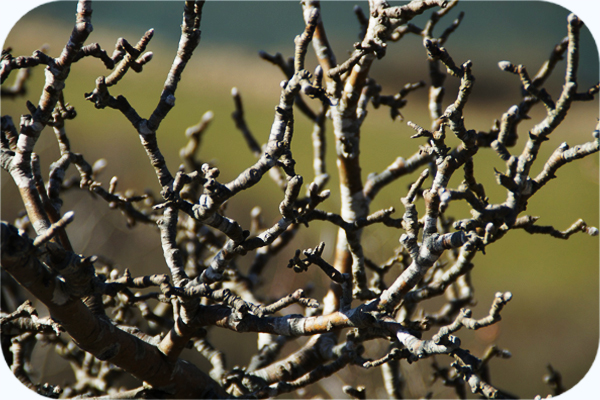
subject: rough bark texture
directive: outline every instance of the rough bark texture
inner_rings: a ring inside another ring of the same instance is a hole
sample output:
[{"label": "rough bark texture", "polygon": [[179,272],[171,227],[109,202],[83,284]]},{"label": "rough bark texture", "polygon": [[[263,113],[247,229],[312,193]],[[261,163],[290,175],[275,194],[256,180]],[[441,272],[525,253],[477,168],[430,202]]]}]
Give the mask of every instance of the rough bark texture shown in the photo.
[{"label": "rough bark texture", "polygon": [[[45,65],[45,79],[38,104],[26,103],[29,113],[20,117],[2,116],[1,166],[19,189],[20,198],[2,200],[22,202],[25,217],[2,222],[2,346],[12,371],[26,387],[50,397],[93,396],[111,398],[269,398],[325,383],[325,378],[352,365],[367,369],[380,367],[387,396],[400,399],[407,395],[402,365],[429,362],[434,374],[461,399],[468,391],[489,398],[512,398],[510,393],[492,385],[487,364],[492,357],[509,357],[511,353],[493,346],[481,357],[470,353],[457,334],[463,328],[476,330],[495,325],[512,296],[511,292],[497,292],[486,317],[472,318],[473,288],[470,277],[477,255],[515,229],[565,239],[578,232],[598,236],[598,230],[579,219],[564,231],[535,223],[539,218],[526,214],[528,203],[567,164],[597,153],[600,147],[598,125],[587,142],[576,145],[561,144],[547,160],[540,160],[540,149],[578,101],[595,101],[600,86],[578,87],[581,20],[573,14],[566,20],[566,35],[533,79],[524,66],[501,60],[499,69],[517,75],[515,85],[522,88],[522,102],[507,109],[488,133],[471,129],[464,114],[475,84],[476,68],[470,60],[459,64],[443,46],[460,24],[463,13],[437,38],[432,30],[459,1],[419,0],[395,7],[382,0],[370,0],[368,12],[355,7],[360,38],[345,61],[339,63],[329,42],[318,0],[304,0],[299,11],[306,25],[293,41],[293,57],[286,61],[281,54],[259,56],[281,68],[284,78],[267,141],[261,146],[249,128],[239,90],[233,87],[233,121],[257,161],[221,183],[218,167],[198,160],[197,152],[215,114],[209,112],[185,133],[189,142],[180,152],[183,165],[175,172],[159,132],[175,103],[177,89],[200,41],[204,1],[184,1],[180,41],[156,106],[146,119],[124,95],[114,95],[131,70],[139,73],[153,55],[145,52],[155,32],[149,29],[135,45],[120,37],[112,57],[97,43],[86,44],[92,32],[92,1],[78,1],[75,27],[57,59],[37,50],[31,57],[14,57],[9,50],[3,51],[0,74],[3,85],[9,76],[15,76],[14,86],[2,86],[2,98],[19,98],[28,82],[28,69]],[[68,137],[70,121],[77,113],[66,101],[63,89],[70,83],[72,65],[92,55],[111,72],[95,80],[85,98],[103,114],[114,108],[138,136],[161,190],[159,196],[116,192],[117,176],[105,187],[96,179],[106,165],[101,161],[91,164],[72,150]],[[161,274],[133,276],[129,270],[116,268],[101,255],[81,255],[74,248],[65,228],[79,215],[61,210],[64,200],[79,186],[98,200],[96,206],[121,210],[128,225],[153,224],[163,249],[164,270]],[[409,121],[417,145],[392,161],[382,172],[363,176],[361,138],[369,107],[389,107],[392,119],[398,120],[413,90],[428,89],[429,130]],[[419,83],[405,83],[397,94],[385,95],[372,76],[372,67],[408,34],[421,36],[429,68]],[[301,288],[282,296],[263,296],[258,289],[268,278],[263,272],[279,253],[289,255],[288,273],[318,270],[330,284],[320,303]],[[260,208],[251,209],[251,227],[225,215],[227,201],[266,181],[269,176],[281,190],[277,218],[270,227],[262,220]],[[72,365],[76,381],[60,388],[56,382],[35,382],[37,365],[30,365],[33,348],[37,342],[47,344]],[[258,345],[246,367],[227,367],[224,350],[212,345],[208,333],[224,329],[237,333],[258,332]],[[506,172],[495,171],[497,183],[505,189],[506,199],[493,204],[475,177],[476,161],[484,150],[506,163]],[[313,180],[297,175],[292,145],[298,117],[312,122]],[[401,243],[380,265],[365,256],[365,227],[385,230]],[[404,215],[394,219],[394,207],[371,211],[375,196],[397,179],[415,173],[412,185],[400,194]],[[332,128],[339,188],[339,213],[325,211],[321,206],[330,196],[326,158],[327,130]],[[318,230],[316,220],[334,225],[338,231],[335,243],[315,242],[314,248],[293,249],[290,244],[299,232]],[[61,157],[50,165],[47,181],[36,148],[43,128],[53,128]],[[565,58],[564,86],[555,100],[543,86],[561,58]],[[544,106],[547,114],[526,134],[518,135],[518,125],[535,105]],[[454,221],[446,212],[450,203],[464,200],[471,209],[471,218]],[[356,399],[375,396],[375,388],[346,386],[343,392]],[[207,359],[212,368],[206,372],[184,358],[193,350]],[[443,296],[444,304],[438,313],[425,313],[419,303]],[[447,76],[460,82],[454,98],[447,101],[444,85]],[[554,395],[564,391],[559,372],[548,366]],[[139,388],[121,388],[119,378],[128,374],[139,380]],[[284,357],[281,348],[302,335],[309,338]],[[367,354],[371,341],[386,343],[386,354]],[[312,43],[318,65],[312,73],[307,68],[307,54]],[[415,16],[430,13],[424,29],[410,22]],[[28,297],[37,300],[36,307],[46,307],[50,316],[41,319]],[[458,174],[465,179],[455,187],[451,179]],[[238,262],[244,256],[251,260],[247,269]],[[335,249],[332,257],[324,255],[325,246]],[[77,173],[75,179],[65,179],[68,169]]]}]

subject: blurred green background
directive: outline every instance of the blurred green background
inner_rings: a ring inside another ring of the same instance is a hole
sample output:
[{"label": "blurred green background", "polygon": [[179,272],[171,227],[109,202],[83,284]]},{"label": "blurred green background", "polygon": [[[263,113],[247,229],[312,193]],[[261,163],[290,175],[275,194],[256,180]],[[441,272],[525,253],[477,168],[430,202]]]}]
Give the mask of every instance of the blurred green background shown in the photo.
[{"label": "blurred green background", "polygon": [[[527,398],[551,393],[542,380],[549,362],[562,373],[565,386],[571,387],[585,375],[596,355],[599,336],[599,240],[579,233],[566,241],[515,230],[477,256],[472,276],[478,302],[473,308],[475,318],[486,315],[496,291],[511,291],[515,297],[503,311],[503,320],[495,326],[475,332],[463,330],[458,333],[465,347],[479,357],[491,342],[512,352],[510,360],[495,359],[490,364],[492,384]],[[255,161],[230,117],[233,107],[230,90],[238,86],[243,99],[248,125],[260,143],[266,141],[279,95],[280,70],[256,56],[259,50],[292,56],[293,38],[303,30],[301,7],[296,1],[254,2],[208,2],[203,10],[201,43],[185,72],[176,94],[176,105],[158,131],[159,145],[172,172],[181,162],[177,152],[186,143],[185,128],[197,123],[205,111],[212,110],[216,116],[202,143],[199,158],[221,168],[220,181],[227,182]],[[526,66],[532,76],[566,34],[567,10],[546,2],[462,2],[439,23],[435,34],[440,34],[462,10],[465,20],[444,46],[458,64],[472,59],[476,82],[464,116],[468,128],[485,131],[511,106],[521,101],[519,78],[496,68],[501,59]],[[64,92],[66,100],[75,106],[79,116],[65,125],[73,151],[82,153],[89,163],[104,157],[109,163],[100,179],[106,188],[112,175],[119,176],[119,190],[132,189],[139,194],[149,187],[157,194],[160,188],[134,129],[117,110],[97,110],[84,99],[84,93],[93,91],[96,76],[110,74],[98,59],[86,58],[73,66]],[[98,42],[110,55],[117,39],[122,36],[134,45],[149,27],[156,31],[147,49],[155,55],[140,75],[131,71],[117,86],[110,89],[112,95],[123,94],[143,117],[148,117],[156,105],[177,46],[182,10],[181,2],[102,2],[93,3],[93,31],[87,42]],[[123,216],[86,192],[72,191],[66,196],[63,211],[75,210],[76,219],[68,228],[75,250],[85,255],[102,254],[137,275],[166,272],[157,229],[151,225],[126,228]],[[527,213],[541,217],[538,223],[564,230],[579,218],[596,227],[599,219],[598,154],[562,167],[555,178],[530,201]],[[53,2],[33,10],[16,24],[4,46],[13,47],[13,56],[28,55],[46,43],[52,56],[58,57],[72,30],[76,2]],[[398,156],[410,157],[421,142],[409,138],[414,132],[402,121],[391,121],[387,108],[371,109],[361,134],[363,180],[369,173],[382,171]],[[276,298],[311,281],[316,285],[312,295],[319,300],[328,285],[317,270],[300,277],[284,267],[296,248],[314,247],[320,241],[326,241],[325,257],[331,260],[336,230],[324,223],[312,223],[289,248],[267,267],[262,294]],[[374,65],[372,75],[383,87],[383,94],[395,94],[406,82],[429,81],[426,54],[419,37],[410,34],[398,43],[390,43],[386,57]],[[554,149],[563,141],[573,146],[591,140],[599,113],[597,101],[575,103],[567,118],[543,147],[531,174],[535,176]],[[367,2],[323,2],[322,16],[338,62],[344,61],[358,38],[358,24],[352,8],[357,4],[368,11]],[[226,213],[247,227],[251,208],[260,205],[268,225],[277,219],[281,193],[268,178],[230,201]],[[369,397],[385,396],[378,370],[366,371],[353,367],[325,380],[321,388],[308,388],[306,396],[347,397],[340,391],[342,384],[367,385]],[[256,334],[235,334],[212,329],[209,336],[216,346],[227,346],[228,367],[246,364],[255,347]],[[495,183],[493,169],[505,170],[504,164],[491,149],[481,149],[475,159],[475,175],[494,204],[504,201],[506,192]],[[312,179],[311,124],[297,113],[292,149],[298,171],[309,183]],[[398,242],[399,231],[377,227],[364,232],[365,254],[376,262],[385,262]],[[584,91],[599,80],[598,51],[586,27],[582,31],[579,88]],[[2,101],[2,115],[11,115],[16,125],[20,115],[27,113],[26,100],[38,103],[44,70],[33,68],[26,96]],[[372,204],[371,211],[394,205],[398,218],[403,209],[399,200],[416,176],[404,177],[385,188]],[[410,94],[408,105],[401,111],[407,121],[429,126],[426,89]],[[2,170],[2,219],[12,221],[22,206],[12,179]],[[62,369],[56,356],[37,349],[44,366],[39,380],[60,384],[71,377]],[[59,153],[51,128],[45,130],[37,146],[44,176]],[[340,212],[331,126],[327,130],[331,198],[322,205],[324,209]],[[520,153],[528,130],[546,114],[540,105],[519,128],[520,139],[513,153]],[[560,62],[546,88],[556,98],[562,86],[565,62]],[[458,81],[448,76],[444,107],[455,99]],[[447,213],[459,219],[470,217],[466,205],[452,203]],[[426,395],[423,382],[408,381],[408,394],[415,397]],[[368,356],[378,358],[385,352],[386,343],[370,346]],[[431,372],[428,360],[404,368]],[[184,354],[207,371],[208,364],[190,351]],[[433,396],[442,399],[449,392],[437,383]],[[422,27],[431,11],[412,21]],[[438,309],[439,302],[424,303],[428,312]],[[309,52],[308,69],[316,67],[314,56]],[[439,365],[448,365],[452,359],[438,356]],[[457,174],[450,184],[456,186],[462,178]]]}]

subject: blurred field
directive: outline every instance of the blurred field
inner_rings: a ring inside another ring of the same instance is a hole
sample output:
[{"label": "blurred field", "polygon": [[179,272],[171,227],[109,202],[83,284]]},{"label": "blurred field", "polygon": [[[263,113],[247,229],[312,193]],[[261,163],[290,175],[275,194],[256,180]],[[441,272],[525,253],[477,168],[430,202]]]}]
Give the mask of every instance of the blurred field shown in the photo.
[{"label": "blurred field", "polygon": [[[492,384],[527,398],[551,393],[542,380],[549,362],[562,373],[565,386],[571,387],[585,375],[596,354],[599,336],[599,239],[577,233],[567,241],[515,231],[476,257],[472,275],[478,303],[473,309],[475,318],[485,316],[496,291],[511,291],[514,295],[498,325],[476,332],[459,331],[463,346],[479,357],[491,342],[511,351],[513,359],[491,361]],[[227,182],[255,161],[231,119],[231,87],[238,86],[243,99],[248,125],[261,144],[267,139],[279,94],[280,70],[257,57],[258,49],[292,55],[294,36],[303,29],[300,7],[296,2],[209,3],[204,7],[202,41],[180,82],[175,107],[158,130],[158,142],[172,172],[180,165],[179,150],[186,142],[185,129],[197,123],[205,111],[212,110],[216,116],[205,137],[198,157],[220,168],[220,181]],[[476,82],[464,115],[467,128],[488,131],[494,120],[520,99],[518,77],[499,71],[497,61],[506,60],[525,64],[533,76],[553,48],[566,34],[566,11],[546,2],[471,2],[457,6],[439,26],[438,33],[463,9],[466,15],[462,25],[445,46],[458,64],[471,58]],[[96,110],[82,95],[93,90],[95,77],[109,74],[98,59],[85,59],[73,66],[65,91],[65,99],[76,107],[79,116],[65,125],[73,151],[83,153],[88,163],[104,157],[109,165],[100,180],[107,186],[111,176],[119,176],[119,190],[132,189],[140,194],[148,187],[158,194],[159,186],[134,129],[117,110]],[[155,56],[140,75],[130,72],[117,86],[110,89],[112,95],[123,94],[142,116],[147,118],[156,105],[175,51],[182,6],[177,2],[95,2],[91,42],[98,42],[110,53],[120,35],[134,44],[149,27],[157,30],[148,48]],[[65,199],[63,211],[75,210],[75,222],[67,228],[76,251],[85,255],[102,254],[136,274],[165,273],[159,234],[154,226],[138,226],[128,230],[121,215],[85,192],[71,192]],[[598,154],[560,168],[555,179],[530,201],[527,214],[541,216],[538,224],[564,230],[579,218],[596,227],[599,222]],[[398,156],[409,157],[421,143],[409,138],[414,132],[402,121],[391,121],[388,109],[370,109],[361,134],[363,180],[371,172],[381,172]],[[47,42],[51,56],[57,56],[68,39],[75,10],[74,2],[59,2],[45,5],[17,23],[5,46],[12,46],[14,55],[28,55]],[[372,76],[384,86],[384,94],[395,94],[406,82],[428,81],[426,55],[419,37],[407,36],[402,42],[389,44],[388,56],[375,66]],[[335,228],[314,222],[265,273],[274,277],[261,290],[277,297],[314,279],[316,299],[323,295],[326,283],[318,273],[300,277],[284,267],[296,248],[314,247],[321,240],[326,241],[326,258],[334,250]],[[591,140],[599,113],[599,102],[575,103],[568,116],[541,151],[531,175],[537,174],[552,151],[563,141],[572,146]],[[344,60],[356,39],[357,24],[352,12],[353,2],[325,2],[323,17],[339,63]],[[252,206],[261,205],[267,224],[276,219],[281,194],[268,178],[230,201],[227,213],[247,227]],[[504,171],[504,164],[491,149],[481,149],[475,158],[476,179],[484,184],[491,202],[504,202],[506,192],[495,183],[493,168]],[[354,367],[326,380],[325,390],[314,395],[340,397],[342,383],[358,385],[376,381],[380,388],[368,391],[370,398],[383,395],[379,372]],[[292,151],[300,174],[309,182],[312,178],[311,124],[297,113]],[[398,242],[399,231],[370,227],[365,233],[365,255],[379,262],[387,259]],[[214,345],[228,343],[228,367],[245,364],[254,347],[256,334],[246,334],[242,342],[237,334],[212,330]],[[598,52],[586,30],[582,31],[582,57],[579,89],[583,91],[598,81]],[[25,98],[2,101],[2,115],[12,115],[16,126],[20,115],[26,113],[25,100],[37,103],[43,78],[43,69],[35,68]],[[403,209],[399,199],[417,175],[398,180],[379,194],[370,211],[394,205],[398,218]],[[2,170],[2,219],[12,221],[22,207],[11,177]],[[401,110],[406,120],[429,126],[425,90],[411,94],[407,107]],[[47,128],[37,146],[44,176],[59,153],[52,131]],[[332,196],[322,207],[339,213],[333,136],[328,125],[328,166]],[[41,380],[68,379],[69,373],[55,368],[56,356],[39,354],[46,364]],[[529,129],[546,114],[540,107],[519,127],[520,139],[513,153],[519,153]],[[547,86],[554,98],[562,86],[564,66],[562,61]],[[466,205],[452,203],[447,213],[457,219],[470,217]],[[448,76],[445,105],[455,100],[456,80]],[[409,383],[410,394],[416,397],[425,395],[417,382]],[[184,355],[207,369],[208,364],[189,352]],[[386,350],[383,345],[369,349],[376,359]],[[446,390],[438,385],[434,397],[443,398]],[[429,373],[426,361],[405,368],[422,368]],[[450,357],[437,357],[440,365],[450,364]],[[315,68],[314,56],[306,64]],[[450,185],[459,184],[459,173]],[[422,26],[427,14],[416,22]],[[429,311],[440,305],[426,305]]]}]

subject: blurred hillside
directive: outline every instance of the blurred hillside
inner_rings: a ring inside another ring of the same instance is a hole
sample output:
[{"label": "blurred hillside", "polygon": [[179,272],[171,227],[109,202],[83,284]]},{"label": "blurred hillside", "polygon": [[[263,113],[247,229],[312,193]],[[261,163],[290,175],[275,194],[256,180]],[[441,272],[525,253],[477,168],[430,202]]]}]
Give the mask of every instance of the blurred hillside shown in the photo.
[{"label": "blurred hillside", "polygon": [[[568,11],[557,5],[540,1],[466,1],[449,13],[448,23],[462,11],[467,14],[460,29],[453,34],[448,46],[457,61],[471,59],[480,71],[497,70],[496,62],[509,54],[512,62],[537,65],[544,61],[552,47],[564,32],[564,22]],[[293,50],[293,45],[288,38],[300,31],[304,25],[297,1],[209,1],[204,10],[210,17],[202,20],[203,46],[227,46],[234,44],[252,54],[259,50],[272,51]],[[99,1],[94,4],[94,24],[104,31],[111,30],[135,32],[154,28],[157,34],[157,40],[169,44],[177,43],[180,34],[179,25],[170,22],[180,19],[181,13],[179,3],[175,1],[154,1],[150,2],[126,1]],[[352,49],[352,45],[357,39],[357,22],[353,10],[355,4],[368,11],[367,1],[324,1],[322,5],[323,18],[328,22],[328,34],[339,59]],[[378,68],[389,80],[398,77],[398,67],[404,76],[418,76],[412,57],[418,56],[422,67],[426,66],[420,41],[414,38],[398,45],[403,51],[391,51]],[[42,18],[71,29],[73,10],[73,1],[58,1],[35,8],[24,18],[32,20]],[[582,54],[581,63],[590,66],[581,71],[582,81],[594,83],[598,77],[597,68],[598,54],[588,30],[583,28],[582,46],[592,51]],[[421,27],[428,17],[425,13],[412,21]],[[502,85],[486,79],[482,84],[499,89]],[[439,34],[447,26],[442,23],[438,27]],[[588,16],[584,15],[579,17],[585,22]],[[401,5],[408,2],[393,2]]]},{"label": "blurred hillside", "polygon": [[[459,334],[466,347],[479,356],[491,342],[511,351],[513,359],[491,361],[492,383],[526,397],[550,393],[542,380],[547,362],[560,371],[568,388],[584,376],[595,357],[599,336],[598,240],[578,233],[566,241],[514,231],[476,257],[472,276],[479,305],[472,308],[476,317],[485,315],[496,291],[511,291],[514,296],[497,328]],[[227,182],[255,161],[230,117],[233,107],[230,90],[238,86],[243,99],[248,124],[260,144],[267,139],[279,94],[280,70],[256,56],[259,50],[292,56],[294,38],[304,27],[298,2],[210,2],[203,8],[202,40],[180,82],[175,107],[158,130],[159,145],[172,172],[181,162],[177,152],[186,144],[185,129],[197,123],[205,111],[212,110],[216,116],[203,141],[199,157],[221,169],[220,181]],[[458,64],[472,59],[476,82],[464,115],[467,128],[487,131],[508,108],[520,100],[519,78],[499,70],[496,63],[503,60],[526,65],[532,76],[566,33],[567,10],[545,2],[493,2],[463,2],[438,25],[438,35],[463,10],[466,17],[445,46]],[[148,187],[157,194],[160,188],[134,129],[117,110],[96,110],[83,96],[93,90],[96,76],[109,74],[99,60],[89,58],[74,64],[65,89],[65,100],[74,105],[79,116],[65,125],[73,151],[82,153],[89,163],[104,157],[109,164],[100,179],[106,185],[112,176],[119,176],[119,190],[131,189],[140,194]],[[156,105],[177,46],[182,8],[181,2],[94,2],[92,42],[98,42],[110,55],[119,36],[135,44],[147,29],[155,28],[155,35],[148,48],[155,56],[139,75],[131,72],[110,91],[115,96],[122,93],[143,117],[148,117]],[[133,272],[165,272],[159,237],[154,226],[126,228],[124,218],[99,199],[90,201],[88,192],[73,192],[67,197],[62,211],[75,210],[75,222],[68,227],[76,251],[86,255],[101,254]],[[541,216],[539,223],[564,230],[579,218],[599,226],[598,154],[559,169],[557,178],[530,202],[527,214]],[[409,95],[409,103],[402,111],[405,121],[390,121],[388,109],[371,109],[362,131],[362,176],[385,169],[397,156],[408,157],[416,151],[420,142],[409,138],[414,132],[405,125],[407,120],[429,126],[426,89]],[[28,55],[46,43],[50,55],[57,57],[72,31],[75,2],[53,2],[37,8],[17,23],[5,45],[13,48],[13,55]],[[375,65],[372,76],[384,87],[383,94],[395,94],[405,83],[429,79],[426,55],[419,37],[409,35],[398,43],[390,43],[386,57]],[[327,242],[325,258],[332,256],[336,230],[324,224],[313,223],[310,237],[302,236],[267,270],[274,278],[262,291],[276,297],[315,278],[314,298],[322,295],[325,286],[319,275],[296,276],[284,266],[297,247],[312,247],[322,240]],[[531,174],[537,173],[554,149],[563,142],[574,145],[590,140],[599,114],[599,101],[574,104],[568,116],[543,148]],[[323,19],[339,63],[343,61],[357,39],[358,24],[353,12],[354,2],[323,2]],[[268,225],[276,218],[280,192],[268,178],[229,202],[227,213],[247,227],[251,208],[260,204]],[[491,202],[503,202],[506,192],[495,183],[493,168],[505,170],[504,164],[491,149],[482,149],[475,159],[475,178],[484,184]],[[312,178],[311,125],[297,114],[292,148],[298,171],[308,183]],[[582,30],[579,90],[584,91],[599,80],[598,52],[588,31]],[[398,242],[399,232],[368,228],[365,233],[366,255],[378,263],[386,260]],[[35,68],[25,97],[2,101],[2,115],[12,115],[15,122],[27,111],[25,100],[38,103],[44,70]],[[394,206],[398,218],[403,209],[399,199],[416,176],[409,176],[385,188],[372,205],[370,210]],[[1,218],[12,221],[22,207],[11,177],[2,170]],[[52,129],[45,130],[36,148],[46,178],[49,164],[59,157]],[[339,212],[332,132],[328,125],[328,168],[332,195],[322,208]],[[213,342],[235,339],[227,365],[243,364],[247,358],[238,335],[220,332]],[[528,130],[546,114],[540,105],[519,127],[520,139],[514,152],[521,150]],[[339,374],[329,379],[363,384],[369,379],[380,380],[377,372],[354,369],[355,375]],[[548,91],[556,98],[562,86],[565,63],[561,61],[548,83]],[[444,106],[455,100],[457,81],[448,76]],[[464,204],[452,204],[447,212],[458,219],[470,216]],[[57,372],[50,356],[44,378],[51,381]],[[430,12],[413,21],[421,27]],[[311,70],[316,64],[311,54],[307,63]],[[425,395],[415,386],[414,396]],[[246,335],[253,346],[256,336]],[[450,185],[460,183],[457,175]],[[367,11],[366,2],[357,2]]]}]

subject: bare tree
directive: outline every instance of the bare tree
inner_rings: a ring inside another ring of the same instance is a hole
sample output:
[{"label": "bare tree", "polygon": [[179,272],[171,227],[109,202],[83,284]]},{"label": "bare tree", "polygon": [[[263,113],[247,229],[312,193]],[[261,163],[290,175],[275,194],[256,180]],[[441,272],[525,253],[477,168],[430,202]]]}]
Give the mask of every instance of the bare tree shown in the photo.
[{"label": "bare tree", "polygon": [[[28,112],[19,119],[2,115],[1,163],[18,188],[21,201],[25,212],[9,222],[2,220],[2,345],[6,361],[22,384],[48,397],[96,396],[103,398],[256,398],[300,396],[309,385],[318,386],[329,376],[346,368],[379,369],[389,398],[409,397],[402,365],[421,364],[457,398],[466,398],[469,392],[489,398],[515,398],[510,389],[492,386],[488,364],[495,357],[510,358],[510,352],[492,345],[484,354],[473,354],[459,339],[461,329],[479,330],[497,323],[513,294],[497,291],[486,315],[473,316],[474,290],[470,276],[477,263],[476,257],[515,229],[565,240],[578,231],[595,237],[599,230],[580,219],[564,230],[537,224],[538,217],[527,213],[528,202],[569,163],[599,152],[599,124],[588,142],[575,145],[561,144],[548,159],[539,159],[540,149],[578,101],[594,101],[600,86],[578,87],[581,20],[572,13],[565,22],[565,35],[536,73],[507,61],[498,62],[499,69],[515,75],[515,88],[522,87],[522,98],[495,121],[488,131],[469,129],[465,114],[477,72],[470,61],[457,62],[444,46],[464,16],[446,24],[440,37],[432,33],[458,1],[418,0],[397,7],[380,0],[369,1],[369,11],[355,7],[360,37],[348,59],[338,61],[328,41],[318,1],[305,0],[300,4],[306,28],[295,37],[293,58],[261,52],[260,56],[280,69],[283,79],[268,140],[261,145],[247,123],[240,91],[233,89],[233,121],[257,160],[227,182],[219,179],[220,169],[198,159],[198,149],[214,115],[209,112],[185,132],[189,142],[180,150],[181,166],[176,171],[168,167],[170,155],[162,150],[161,125],[176,103],[176,93],[183,71],[200,43],[204,1],[185,1],[178,49],[155,107],[146,117],[118,89],[131,70],[139,73],[153,57],[146,49],[154,34],[151,29],[135,44],[120,38],[111,56],[99,43],[87,43],[92,31],[92,1],[78,1],[75,26],[60,55],[52,58],[43,48],[28,56],[14,57],[9,49],[3,50],[0,72],[3,98],[24,95],[30,68],[45,66],[45,82],[37,105],[27,101]],[[78,116],[63,90],[72,80],[79,60],[95,56],[110,72],[91,83],[84,96],[102,115],[116,109],[137,133],[161,188],[160,194],[119,192],[117,176],[106,185],[98,180],[106,162],[92,161],[69,144],[69,123]],[[80,189],[103,201],[92,205],[120,210],[130,228],[144,223],[154,227],[164,254],[163,273],[133,275],[130,269],[117,267],[106,255],[78,254],[66,228],[79,215],[63,209],[63,202]],[[415,90],[428,90],[429,127],[408,121],[416,146],[389,164],[384,171],[364,176],[361,168],[361,129],[371,107],[388,107],[392,120],[402,120],[401,111]],[[429,68],[422,81],[407,84],[391,95],[371,77],[371,67],[409,35],[420,35]],[[260,208],[243,210],[251,214],[248,227],[227,214],[226,203],[246,190],[270,180],[280,188],[279,217],[271,226],[262,221]],[[288,259],[288,274],[311,272],[324,275],[329,285],[318,300],[310,296],[310,284],[279,298],[259,290],[272,278],[263,272],[270,263],[283,270],[279,256]],[[69,362],[75,374],[75,383],[36,382],[32,351],[42,343]],[[224,360],[228,349],[214,347],[210,339],[223,330],[233,331],[246,341],[248,332],[258,333],[258,345],[246,365],[231,367]],[[292,145],[297,119],[306,118],[312,123],[313,173],[311,182],[298,174]],[[504,197],[493,202],[475,176],[475,159],[496,156],[505,163],[505,171],[495,171],[496,183],[504,189]],[[381,263],[368,258],[364,229],[373,226],[400,241]],[[394,207],[371,209],[376,196],[393,182],[410,174],[413,184],[398,196],[405,212],[396,218]],[[325,130],[333,130],[339,193],[339,212],[325,211],[330,193]],[[45,167],[35,151],[41,135],[53,130],[61,157]],[[317,231],[324,222],[337,228],[337,238],[330,244],[310,236],[311,248],[293,248],[295,236]],[[554,99],[544,87],[561,59],[565,59],[563,91]],[[347,385],[342,389],[351,398],[374,397],[376,388]],[[451,202],[467,204],[472,217],[458,220],[446,213]],[[549,365],[547,380],[556,395],[565,391],[559,372]],[[542,105],[546,114],[526,133],[519,127]],[[208,372],[183,357],[195,351],[211,363]],[[446,77],[460,82],[456,94],[445,93]],[[312,45],[318,65],[309,71],[306,57]],[[409,21],[424,12],[430,15],[422,28]],[[138,387],[124,385],[125,375],[135,377]],[[426,303],[441,305],[437,312],[425,312]],[[372,342],[386,347],[384,353],[373,352]],[[324,256],[325,247],[336,249],[332,257]],[[37,308],[45,306],[49,315],[41,317]]]}]

